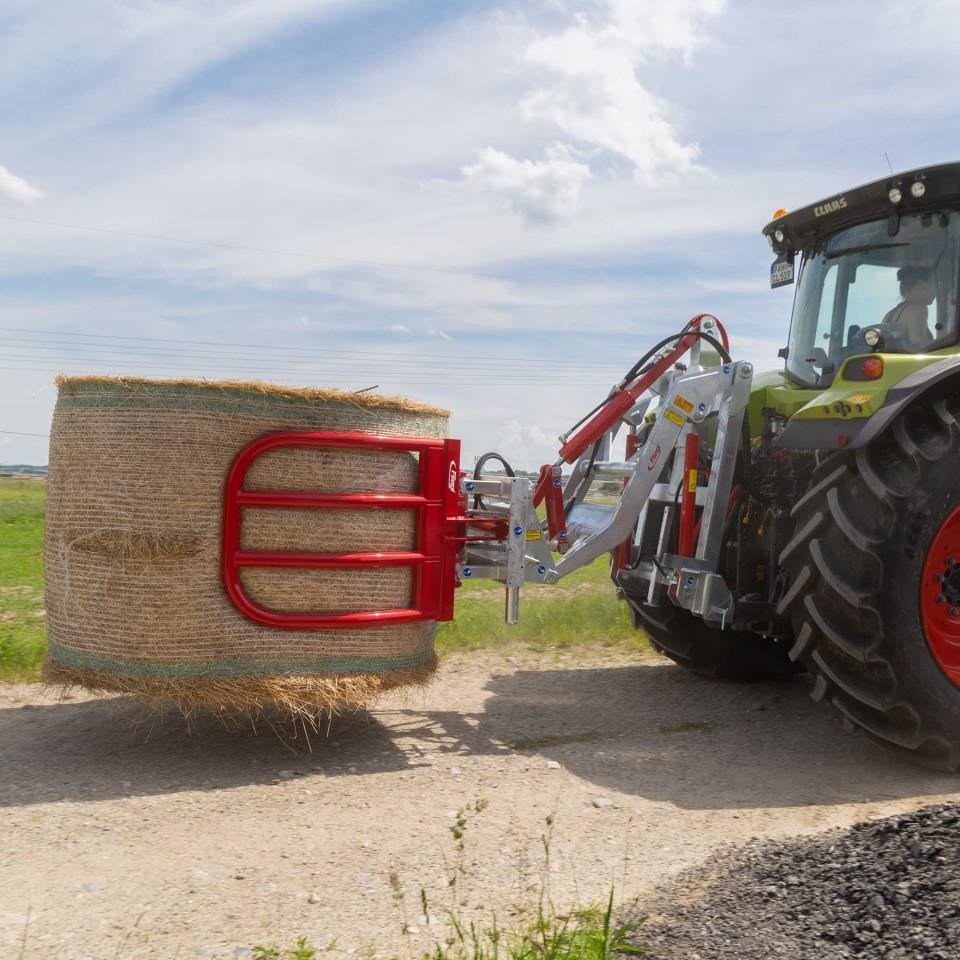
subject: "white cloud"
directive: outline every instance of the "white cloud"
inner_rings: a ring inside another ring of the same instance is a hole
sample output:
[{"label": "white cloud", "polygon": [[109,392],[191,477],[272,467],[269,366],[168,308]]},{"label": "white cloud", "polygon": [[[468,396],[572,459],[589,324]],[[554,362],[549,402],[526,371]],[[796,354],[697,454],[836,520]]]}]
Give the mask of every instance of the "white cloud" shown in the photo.
[{"label": "white cloud", "polygon": [[43,197],[43,192],[12,172],[6,166],[0,165],[0,200],[7,200],[21,204],[28,205],[34,203]]},{"label": "white cloud", "polygon": [[414,333],[411,328],[404,324],[397,323],[390,325],[388,329],[392,332],[408,335]]},{"label": "white cloud", "polygon": [[670,116],[671,106],[641,83],[636,67],[654,55],[679,54],[687,61],[702,39],[702,21],[722,11],[724,0],[622,0],[599,0],[591,14],[573,13],[571,25],[557,33],[537,35],[526,47],[522,60],[538,74],[535,85],[519,102],[521,112],[532,124],[550,124],[570,138],[570,143],[555,143],[547,149],[544,160],[518,159],[490,145],[481,151],[478,163],[461,168],[465,178],[505,194],[513,209],[529,221],[552,222],[571,217],[578,208],[582,186],[593,174],[585,155],[597,163],[612,159],[627,163],[636,178],[648,184],[693,168],[701,150],[696,143],[683,143]]},{"label": "white cloud", "polygon": [[480,151],[477,163],[463,167],[461,171],[467,181],[491,188],[505,196],[510,207],[529,221],[545,223],[570,217],[577,210],[582,186],[591,176],[590,168],[585,164],[572,159],[564,148],[555,145],[547,149],[545,159],[539,161],[519,160],[495,148],[487,147]]},{"label": "white cloud", "polygon": [[522,423],[514,418],[503,423],[495,437],[495,449],[502,453],[513,466],[519,469],[528,469],[535,468],[545,462],[555,461],[560,443],[557,437],[535,424]]},{"label": "white cloud", "polygon": [[638,179],[651,182],[669,174],[689,170],[700,152],[696,143],[682,143],[669,116],[670,107],[640,82],[636,66],[654,55],[679,53],[687,60],[701,41],[702,22],[722,10],[723,0],[673,0],[668,5],[659,0],[603,0],[592,18],[580,15],[566,31],[537,38],[526,50],[526,60],[547,75],[546,81],[525,97],[520,106],[529,119],[551,121],[575,141],[616,155],[628,161]]},{"label": "white cloud", "polygon": [[435,328],[428,329],[428,334],[447,341],[455,340],[452,336],[441,329]]}]

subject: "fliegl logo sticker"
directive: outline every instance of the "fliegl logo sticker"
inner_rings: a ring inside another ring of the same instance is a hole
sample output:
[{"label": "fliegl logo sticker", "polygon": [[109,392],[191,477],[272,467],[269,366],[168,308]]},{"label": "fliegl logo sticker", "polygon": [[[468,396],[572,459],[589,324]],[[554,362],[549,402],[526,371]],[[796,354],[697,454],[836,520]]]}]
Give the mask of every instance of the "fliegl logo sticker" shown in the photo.
[{"label": "fliegl logo sticker", "polygon": [[457,462],[452,459],[449,466],[448,481],[448,488],[452,493],[456,493],[457,489],[458,473]]},{"label": "fliegl logo sticker", "polygon": [[657,444],[650,457],[647,464],[647,470],[652,471],[661,458],[662,448],[660,444]]}]

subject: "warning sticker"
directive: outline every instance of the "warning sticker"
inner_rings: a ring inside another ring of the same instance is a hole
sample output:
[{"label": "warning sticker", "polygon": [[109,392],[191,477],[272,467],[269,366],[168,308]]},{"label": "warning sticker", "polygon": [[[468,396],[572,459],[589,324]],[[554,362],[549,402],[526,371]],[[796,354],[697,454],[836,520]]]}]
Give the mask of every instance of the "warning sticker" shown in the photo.
[{"label": "warning sticker", "polygon": [[684,418],[679,415],[670,409],[664,410],[664,417],[677,426],[681,427],[685,424]]},{"label": "warning sticker", "polygon": [[525,537],[526,541],[540,541],[542,538],[542,531],[538,528],[536,529],[530,529],[526,530],[526,535]]},{"label": "warning sticker", "polygon": [[698,477],[698,470],[695,468],[688,471],[688,484],[687,486],[688,492],[695,493],[697,489]]},{"label": "warning sticker", "polygon": [[863,404],[869,402],[872,398],[874,394],[857,394],[849,397],[848,402],[855,404]]},{"label": "warning sticker", "polygon": [[688,414],[692,412],[693,404],[682,396],[678,395],[674,400],[674,404]]}]

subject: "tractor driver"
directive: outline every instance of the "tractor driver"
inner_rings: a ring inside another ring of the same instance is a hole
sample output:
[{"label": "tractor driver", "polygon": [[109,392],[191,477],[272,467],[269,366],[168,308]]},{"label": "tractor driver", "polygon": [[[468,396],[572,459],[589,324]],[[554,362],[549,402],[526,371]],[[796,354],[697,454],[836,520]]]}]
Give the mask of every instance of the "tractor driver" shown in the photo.
[{"label": "tractor driver", "polygon": [[922,349],[935,339],[927,326],[928,309],[936,297],[936,287],[931,268],[919,266],[905,266],[898,269],[897,276],[903,301],[888,312],[883,318],[882,327],[890,333],[895,333],[905,346],[916,349]]}]

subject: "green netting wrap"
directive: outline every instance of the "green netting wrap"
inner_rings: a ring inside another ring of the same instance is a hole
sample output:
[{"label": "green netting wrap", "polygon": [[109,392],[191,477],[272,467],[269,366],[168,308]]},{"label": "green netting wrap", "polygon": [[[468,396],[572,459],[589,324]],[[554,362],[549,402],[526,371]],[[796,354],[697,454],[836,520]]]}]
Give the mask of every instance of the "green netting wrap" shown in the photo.
[{"label": "green netting wrap", "polygon": [[[45,558],[49,650],[45,673],[51,681],[217,708],[256,708],[270,702],[301,709],[331,709],[358,705],[383,688],[426,680],[435,667],[432,623],[308,631],[280,631],[244,619],[228,600],[220,577],[220,550],[224,480],[237,453],[257,437],[280,430],[327,430],[428,437],[445,437],[448,412],[404,399],[238,382],[155,381],[127,378],[61,378],[51,437]],[[245,550],[358,551],[415,549],[415,514],[409,511],[247,509],[243,513],[241,547]],[[336,612],[410,607],[412,583],[409,567],[371,569],[244,569],[243,585],[254,602],[274,610]],[[408,453],[281,448],[256,460],[244,482],[247,489],[406,493],[417,490],[417,459]]]}]

